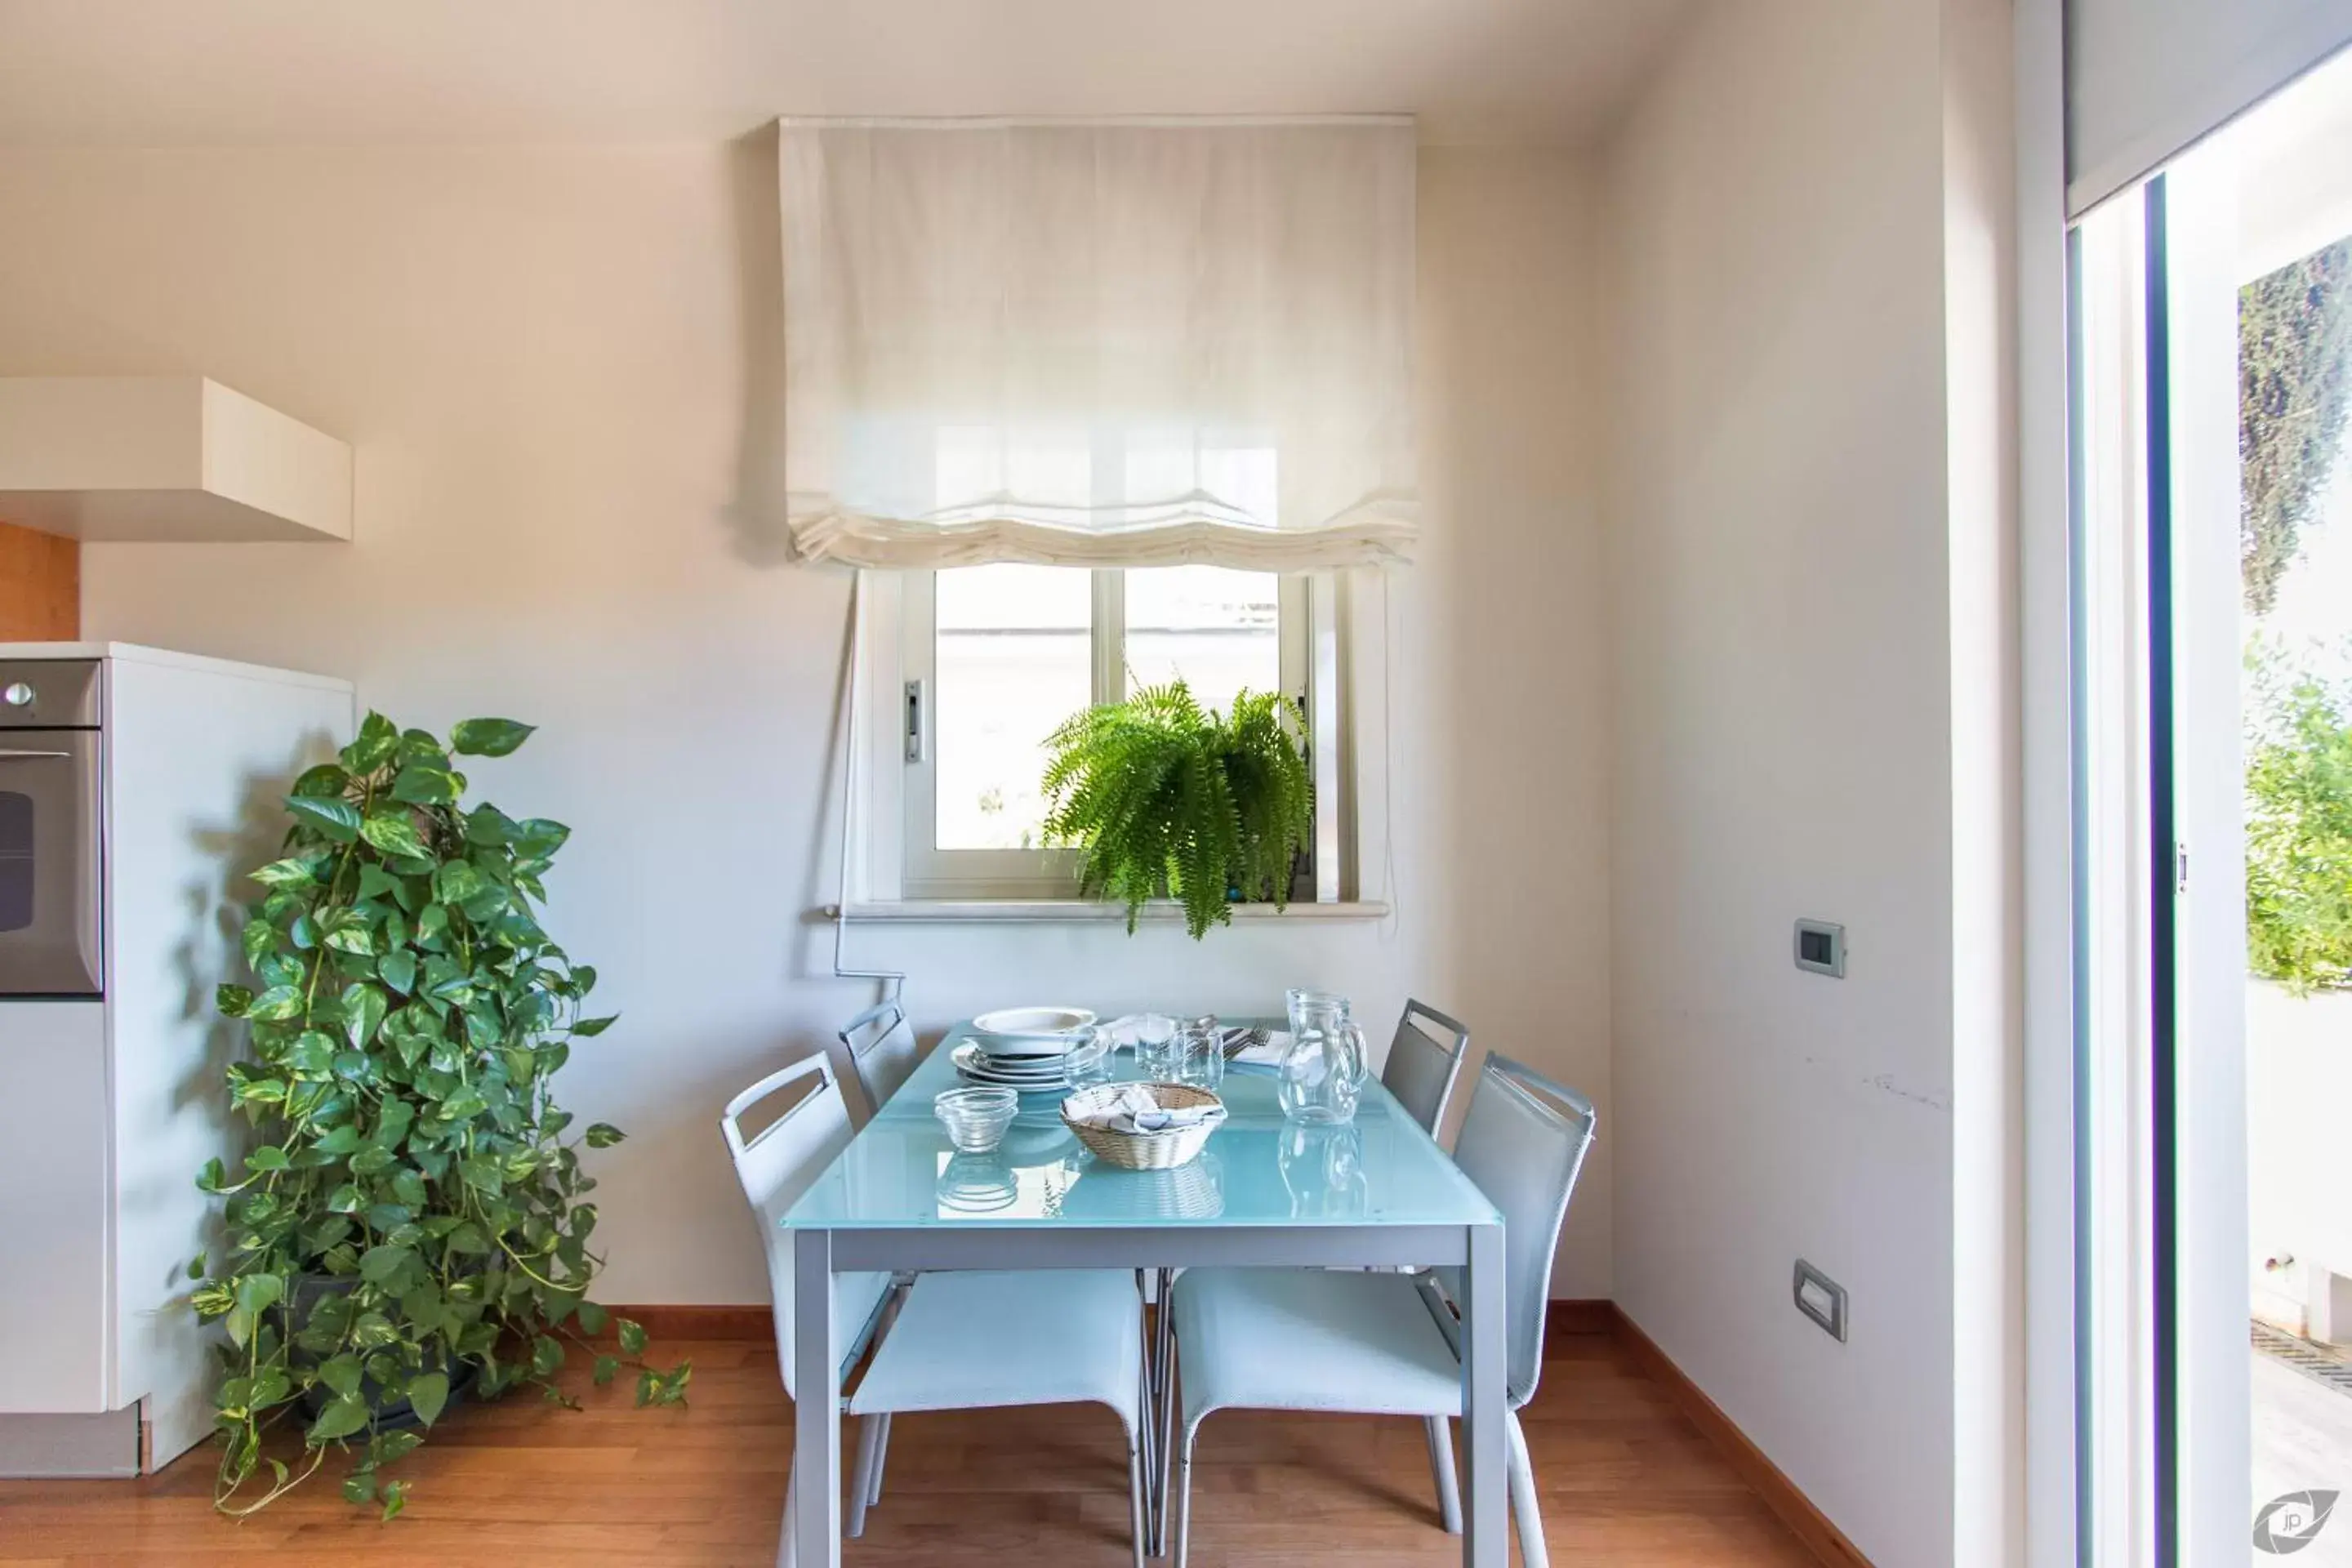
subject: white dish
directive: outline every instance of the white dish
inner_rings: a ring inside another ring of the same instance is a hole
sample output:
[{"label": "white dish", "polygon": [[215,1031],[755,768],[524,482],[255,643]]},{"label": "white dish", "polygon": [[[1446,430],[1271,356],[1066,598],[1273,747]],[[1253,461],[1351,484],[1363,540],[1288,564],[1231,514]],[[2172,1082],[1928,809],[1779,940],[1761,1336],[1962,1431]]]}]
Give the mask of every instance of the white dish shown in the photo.
[{"label": "white dish", "polygon": [[960,1076],[971,1082],[1013,1088],[1024,1092],[1045,1092],[1068,1088],[1068,1079],[1058,1057],[1033,1067],[1009,1064],[988,1058],[969,1041],[954,1047],[950,1054],[950,1062]]},{"label": "white dish", "polygon": [[1093,1012],[1077,1008],[1035,1006],[995,1010],[973,1019],[971,1035],[992,1057],[1056,1057],[1066,1052],[1097,1018]]},{"label": "white dish", "polygon": [[951,1059],[971,1061],[974,1065],[1012,1076],[1060,1077],[1065,1071],[1064,1058],[1058,1055],[1045,1057],[1003,1057],[994,1054],[978,1041],[965,1040],[955,1047]]}]

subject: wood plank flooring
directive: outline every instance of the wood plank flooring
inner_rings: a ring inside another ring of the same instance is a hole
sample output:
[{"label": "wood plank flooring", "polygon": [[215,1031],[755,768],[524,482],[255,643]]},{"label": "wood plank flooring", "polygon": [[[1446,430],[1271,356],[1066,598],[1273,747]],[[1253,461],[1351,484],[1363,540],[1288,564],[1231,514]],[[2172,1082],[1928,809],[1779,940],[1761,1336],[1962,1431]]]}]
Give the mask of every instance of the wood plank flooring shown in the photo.
[{"label": "wood plank flooring", "polygon": [[[733,1340],[656,1346],[696,1361],[690,1410],[635,1412],[624,1389],[580,1389],[588,1409],[572,1414],[528,1398],[452,1413],[430,1445],[399,1468],[415,1484],[405,1516],[386,1526],[318,1481],[248,1522],[230,1522],[209,1510],[213,1449],[194,1450],[158,1477],[137,1482],[0,1482],[0,1565],[83,1565],[433,1564],[505,1568],[772,1564],[790,1448],[791,1417],[768,1342]],[[1526,1418],[1554,1563],[1644,1568],[1809,1568],[1813,1560],[1608,1334],[1554,1334],[1544,1382]],[[850,1568],[957,1568],[1039,1563],[1066,1568],[1128,1563],[1124,1450],[1109,1413],[1066,1406],[1041,1411],[903,1415],[895,1423],[884,1500],[844,1556]],[[1228,1413],[1207,1421],[1196,1460],[1195,1554],[1197,1568],[1343,1563],[1346,1568],[1436,1568],[1459,1562],[1458,1542],[1439,1530],[1421,1431],[1413,1420]]]}]

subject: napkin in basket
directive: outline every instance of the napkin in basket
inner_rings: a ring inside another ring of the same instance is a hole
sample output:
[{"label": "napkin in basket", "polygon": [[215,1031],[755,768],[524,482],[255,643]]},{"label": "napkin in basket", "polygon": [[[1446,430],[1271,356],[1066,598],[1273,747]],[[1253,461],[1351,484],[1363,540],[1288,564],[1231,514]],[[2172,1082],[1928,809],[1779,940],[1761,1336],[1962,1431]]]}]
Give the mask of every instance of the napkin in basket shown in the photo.
[{"label": "napkin in basket", "polygon": [[1081,1124],[1119,1133],[1146,1134],[1171,1131],[1196,1126],[1213,1119],[1221,1108],[1213,1104],[1171,1109],[1160,1106],[1146,1086],[1133,1084],[1118,1086],[1118,1089],[1076,1121]]}]

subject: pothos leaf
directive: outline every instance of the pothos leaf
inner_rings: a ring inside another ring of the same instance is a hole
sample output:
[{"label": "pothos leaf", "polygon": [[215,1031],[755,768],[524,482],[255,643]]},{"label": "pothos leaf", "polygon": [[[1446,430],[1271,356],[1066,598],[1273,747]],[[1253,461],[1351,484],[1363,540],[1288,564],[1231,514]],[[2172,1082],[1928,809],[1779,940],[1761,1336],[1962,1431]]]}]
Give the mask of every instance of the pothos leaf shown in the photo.
[{"label": "pothos leaf", "polygon": [[407,1397],[419,1420],[428,1426],[436,1421],[446,1405],[449,1384],[447,1374],[438,1372],[425,1372],[410,1379],[407,1389]]},{"label": "pothos leaf", "polygon": [[341,798],[298,795],[289,797],[286,804],[290,813],[335,842],[350,843],[356,837],[361,819],[359,809]]},{"label": "pothos leaf", "polygon": [[459,721],[451,731],[452,750],[458,754],[502,757],[512,753],[534,731],[534,727],[501,718],[477,718]]},{"label": "pothos leaf", "polygon": [[359,831],[370,845],[388,855],[429,858],[430,853],[405,809],[372,813],[362,821]]},{"label": "pothos leaf", "polygon": [[329,1403],[312,1424],[306,1436],[308,1445],[314,1447],[348,1437],[366,1426],[370,1416],[369,1406],[357,1392],[339,1395]]},{"label": "pothos leaf", "polygon": [[339,753],[342,764],[352,774],[365,774],[373,772],[392,757],[399,743],[399,731],[382,713],[371,711],[362,721],[354,740]]}]

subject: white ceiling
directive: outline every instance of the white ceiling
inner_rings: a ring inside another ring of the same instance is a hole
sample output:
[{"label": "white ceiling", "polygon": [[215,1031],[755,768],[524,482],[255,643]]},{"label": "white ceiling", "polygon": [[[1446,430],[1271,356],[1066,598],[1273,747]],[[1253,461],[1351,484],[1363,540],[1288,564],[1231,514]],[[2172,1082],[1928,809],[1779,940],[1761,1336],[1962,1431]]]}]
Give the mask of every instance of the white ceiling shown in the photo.
[{"label": "white ceiling", "polygon": [[732,136],[780,114],[1062,115],[1412,111],[1433,142],[1577,142],[1601,129],[1693,0],[0,0],[0,143],[171,145],[280,142],[604,142]]}]

